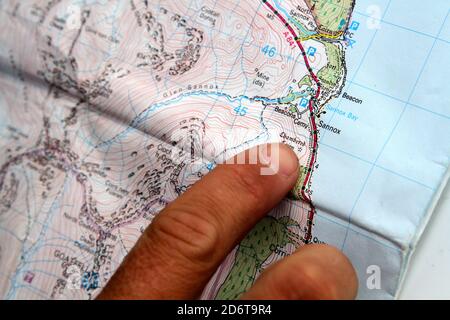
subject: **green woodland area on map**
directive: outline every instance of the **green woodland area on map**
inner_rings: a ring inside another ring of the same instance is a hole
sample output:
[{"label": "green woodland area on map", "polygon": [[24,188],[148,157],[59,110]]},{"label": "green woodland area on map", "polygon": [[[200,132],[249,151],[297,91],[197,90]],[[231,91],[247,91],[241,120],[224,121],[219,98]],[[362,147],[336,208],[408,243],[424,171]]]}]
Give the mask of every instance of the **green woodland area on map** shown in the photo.
[{"label": "green woodland area on map", "polygon": [[327,33],[331,35],[335,35],[338,33],[343,31],[346,26],[348,22],[348,18],[354,5],[355,0],[307,0],[318,25],[319,32]]},{"label": "green woodland area on map", "polygon": [[276,218],[271,216],[262,219],[242,241],[237,249],[235,261],[226,279],[222,285],[217,295],[216,299],[236,299],[246,291],[253,283],[258,273],[262,270],[262,266],[267,259],[274,253],[279,253],[283,254],[281,249],[288,244],[298,245],[298,240],[296,235],[289,229],[293,227],[299,227],[298,223],[289,217]]},{"label": "green woodland area on map", "polygon": [[327,55],[328,61],[327,65],[319,71],[317,75],[320,80],[322,85],[327,89],[331,89],[336,86],[339,82],[341,78],[343,72],[343,68],[342,57],[341,49],[335,45],[324,41],[320,42],[325,46]]}]

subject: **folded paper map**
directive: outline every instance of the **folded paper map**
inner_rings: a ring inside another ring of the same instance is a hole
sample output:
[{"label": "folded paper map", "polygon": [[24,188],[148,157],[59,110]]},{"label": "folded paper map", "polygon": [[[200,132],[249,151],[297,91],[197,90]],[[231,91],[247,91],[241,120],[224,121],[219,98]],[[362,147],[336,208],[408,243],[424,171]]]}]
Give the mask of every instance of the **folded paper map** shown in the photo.
[{"label": "folded paper map", "polygon": [[446,0],[427,2],[416,0],[186,0],[168,1],[38,0],[22,1],[0,0],[0,266],[0,297],[7,299],[95,299],[155,215],[220,163],[249,147],[272,142],[285,142],[296,152],[301,165],[296,187],[282,203],[259,222],[225,260],[202,293],[204,299],[237,299],[248,289],[267,266],[309,243],[326,243],[342,249],[355,266],[359,279],[359,299],[389,299],[397,296],[411,256],[447,180],[450,154],[450,2]]}]

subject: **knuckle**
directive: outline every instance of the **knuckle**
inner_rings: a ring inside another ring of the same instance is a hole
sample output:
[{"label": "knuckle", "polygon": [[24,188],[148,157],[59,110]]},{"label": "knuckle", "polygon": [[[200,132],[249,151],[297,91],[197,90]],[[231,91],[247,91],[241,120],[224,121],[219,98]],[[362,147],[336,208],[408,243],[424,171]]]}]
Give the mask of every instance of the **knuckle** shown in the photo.
[{"label": "knuckle", "polygon": [[204,218],[195,211],[186,207],[181,210],[169,210],[160,214],[151,225],[151,233],[158,243],[170,251],[171,255],[176,254],[188,260],[197,263],[207,263],[211,261],[217,251],[217,248],[220,244],[220,233],[216,224]]}]

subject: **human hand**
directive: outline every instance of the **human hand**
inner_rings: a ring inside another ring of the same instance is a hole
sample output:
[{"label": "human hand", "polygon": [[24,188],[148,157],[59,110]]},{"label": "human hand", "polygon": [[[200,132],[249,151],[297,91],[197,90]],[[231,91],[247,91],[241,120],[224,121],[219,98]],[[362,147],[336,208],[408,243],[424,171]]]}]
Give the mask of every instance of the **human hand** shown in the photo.
[{"label": "human hand", "polygon": [[[298,174],[298,158],[287,145],[267,145],[269,157],[263,157],[259,154],[257,164],[224,164],[217,167],[162,211],[146,230],[100,295],[98,299],[197,299],[215,271],[228,254],[251,229],[254,225],[282,200],[295,184]],[[243,295],[242,299],[354,299],[357,291],[357,280],[355,272],[350,262],[340,251],[328,245],[304,245],[292,255],[276,263],[263,272],[250,290]],[[262,175],[261,170],[273,168],[273,175]],[[251,151],[247,151],[240,156],[245,156],[245,163],[249,163]],[[275,146],[279,152],[270,152]]]}]

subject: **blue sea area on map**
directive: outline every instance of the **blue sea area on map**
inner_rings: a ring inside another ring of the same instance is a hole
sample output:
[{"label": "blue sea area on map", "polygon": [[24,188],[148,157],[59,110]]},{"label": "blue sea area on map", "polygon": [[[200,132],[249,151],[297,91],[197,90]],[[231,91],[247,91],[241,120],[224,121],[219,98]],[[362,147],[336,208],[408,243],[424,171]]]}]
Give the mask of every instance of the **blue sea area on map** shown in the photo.
[{"label": "blue sea area on map", "polygon": [[[332,100],[321,120],[325,123],[341,130],[340,134],[322,129],[320,135],[319,167],[313,178],[313,198],[319,207],[332,214],[333,220],[345,230],[351,223],[379,234],[400,247],[412,245],[427,219],[426,213],[448,169],[450,150],[450,100],[442,92],[448,92],[450,73],[449,39],[450,31],[450,2],[442,1],[436,6],[420,1],[380,1],[357,1],[352,20],[359,23],[357,30],[352,32],[353,46],[347,49],[346,58],[348,70],[347,81],[339,98]],[[342,249],[351,244],[347,235],[340,238]],[[363,102],[357,103],[345,98],[344,93]],[[422,10],[410,10],[410,6],[422,7]],[[357,118],[348,118],[350,113]],[[447,6],[448,10],[441,10]]]}]

